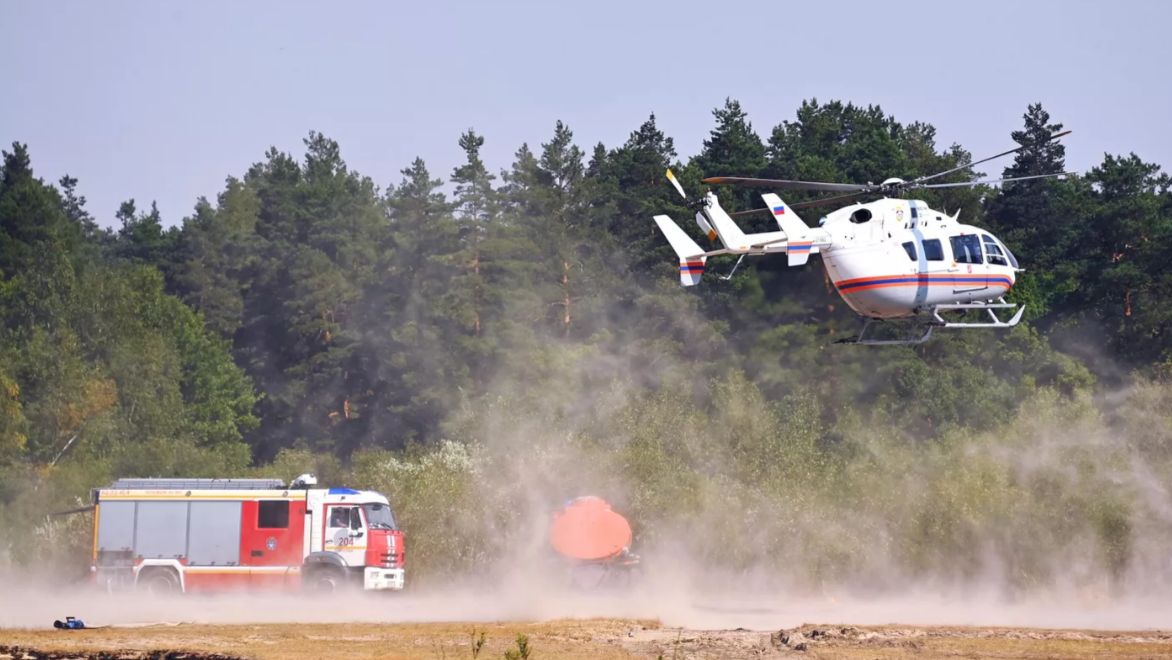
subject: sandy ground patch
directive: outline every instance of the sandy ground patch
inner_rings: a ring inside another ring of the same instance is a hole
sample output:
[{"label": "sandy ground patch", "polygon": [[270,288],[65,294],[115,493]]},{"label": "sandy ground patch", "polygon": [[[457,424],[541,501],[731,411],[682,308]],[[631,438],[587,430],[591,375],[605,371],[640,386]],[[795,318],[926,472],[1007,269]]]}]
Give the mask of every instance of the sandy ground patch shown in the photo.
[{"label": "sandy ground patch", "polygon": [[84,631],[0,630],[0,657],[33,659],[50,658],[204,658],[266,660],[307,660],[334,657],[362,660],[473,658],[474,642],[484,633],[485,642],[475,658],[503,658],[509,650],[518,651],[517,634],[527,635],[531,659],[588,660],[677,658],[683,660],[785,658],[855,659],[876,658],[913,658],[928,660],[949,658],[1030,659],[1057,658],[1172,658],[1172,634],[1159,632],[1108,632],[998,628],[809,626],[772,632],[741,630],[696,630],[666,628],[653,621],[590,619],[538,623],[320,624],[214,625],[188,624],[96,629]]}]

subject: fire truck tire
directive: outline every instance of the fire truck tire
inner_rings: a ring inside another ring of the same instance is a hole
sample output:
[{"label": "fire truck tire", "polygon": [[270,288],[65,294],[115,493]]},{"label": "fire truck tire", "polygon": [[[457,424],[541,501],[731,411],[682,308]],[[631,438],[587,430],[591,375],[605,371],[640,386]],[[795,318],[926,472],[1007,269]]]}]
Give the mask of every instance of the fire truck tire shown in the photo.
[{"label": "fire truck tire", "polygon": [[180,584],[178,576],[172,568],[148,568],[141,571],[135,584],[138,590],[149,593],[154,596],[162,596],[175,594],[180,591]]},{"label": "fire truck tire", "polygon": [[345,590],[349,585],[348,576],[344,570],[332,565],[316,565],[308,573],[305,586],[312,592],[321,593],[335,593]]}]

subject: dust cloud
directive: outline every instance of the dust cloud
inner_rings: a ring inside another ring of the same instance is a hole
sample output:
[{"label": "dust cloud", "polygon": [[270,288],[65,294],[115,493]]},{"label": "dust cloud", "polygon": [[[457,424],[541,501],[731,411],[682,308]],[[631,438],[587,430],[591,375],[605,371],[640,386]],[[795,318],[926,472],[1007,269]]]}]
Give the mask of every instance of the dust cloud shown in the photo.
[{"label": "dust cloud", "polygon": [[625,593],[573,594],[557,589],[471,587],[420,594],[354,594],[327,596],[296,594],[187,595],[157,598],[136,594],[107,594],[79,589],[49,590],[30,584],[0,584],[0,629],[48,629],[54,620],[74,615],[91,627],[132,627],[162,624],[393,623],[545,621],[570,618],[615,618],[659,621],[663,627],[699,630],[738,629],[773,631],[807,624],[838,625],[983,626],[1134,631],[1172,629],[1172,599],[1107,600],[1042,597],[1011,603],[994,596],[967,595],[952,598],[929,592],[879,598],[771,596],[636,587]]},{"label": "dust cloud", "polygon": [[[189,595],[160,599],[62,588],[30,576],[0,576],[0,628],[46,628],[68,615],[94,626],[128,626],[182,622],[208,624],[498,622],[600,617],[657,620],[666,628],[775,630],[806,625],[989,626],[1113,630],[1172,630],[1172,501],[1167,488],[1172,467],[1162,448],[1171,436],[1172,386],[1151,383],[1093,402],[1038,393],[1007,425],[988,432],[957,432],[931,446],[917,445],[878,423],[842,421],[833,431],[845,439],[835,455],[820,448],[817,403],[800,397],[786,402],[782,416],[744,383],[729,382],[715,414],[691,401],[692,392],[666,397],[639,394],[687,366],[661,362],[654,372],[616,354],[576,362],[562,389],[530,392],[518,403],[471,411],[452,425],[457,439],[416,462],[384,455],[353,467],[351,485],[390,493],[406,530],[408,590],[400,593],[316,597],[303,594]],[[601,495],[632,521],[644,570],[623,589],[585,593],[568,588],[565,567],[550,560],[545,536],[551,510],[577,495]]]}]

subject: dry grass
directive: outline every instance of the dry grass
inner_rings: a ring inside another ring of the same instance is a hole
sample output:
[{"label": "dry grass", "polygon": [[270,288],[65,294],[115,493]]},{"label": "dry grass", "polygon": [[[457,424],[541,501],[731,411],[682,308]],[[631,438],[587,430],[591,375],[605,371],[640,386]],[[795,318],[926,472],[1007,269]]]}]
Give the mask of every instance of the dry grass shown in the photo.
[{"label": "dry grass", "polygon": [[486,641],[479,654],[479,659],[502,658],[507,650],[516,648],[516,635],[528,634],[534,658],[596,659],[603,660],[635,657],[614,643],[635,626],[657,627],[653,622],[631,622],[590,620],[529,624],[372,624],[187,625],[171,627],[109,628],[80,631],[37,631],[7,630],[0,633],[3,645],[55,651],[175,650],[221,654],[256,660],[318,660],[322,658],[344,657],[350,660],[407,660],[472,658],[473,633],[486,632]]},{"label": "dry grass", "polygon": [[[692,631],[661,628],[657,622],[596,619],[519,624],[367,624],[191,625],[61,631],[4,630],[0,635],[0,646],[66,652],[75,658],[87,652],[180,651],[259,660],[313,660],[341,656],[351,660],[420,660],[473,658],[473,635],[485,632],[486,641],[477,659],[503,658],[510,649],[515,650],[517,634],[528,635],[533,659],[598,660],[638,658],[730,659],[801,657],[830,660],[982,658],[1011,659],[1172,658],[1172,635],[1161,633],[1110,633],[961,628],[856,628],[841,636],[815,638],[804,651],[782,643],[782,635],[748,631]],[[815,626],[802,628],[808,638]]]}]

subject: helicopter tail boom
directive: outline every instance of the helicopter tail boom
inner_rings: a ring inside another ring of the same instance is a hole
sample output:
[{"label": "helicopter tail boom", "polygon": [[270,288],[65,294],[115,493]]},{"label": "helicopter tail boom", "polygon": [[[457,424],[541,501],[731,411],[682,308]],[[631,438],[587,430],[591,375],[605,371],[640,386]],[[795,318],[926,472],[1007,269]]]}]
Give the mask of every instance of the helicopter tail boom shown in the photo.
[{"label": "helicopter tail boom", "polygon": [[[715,195],[710,190],[705,197],[706,215],[711,219],[715,230],[725,248],[735,251],[747,250],[750,244],[750,239],[740,228],[720,205]],[[698,213],[697,219],[702,218]]]}]

